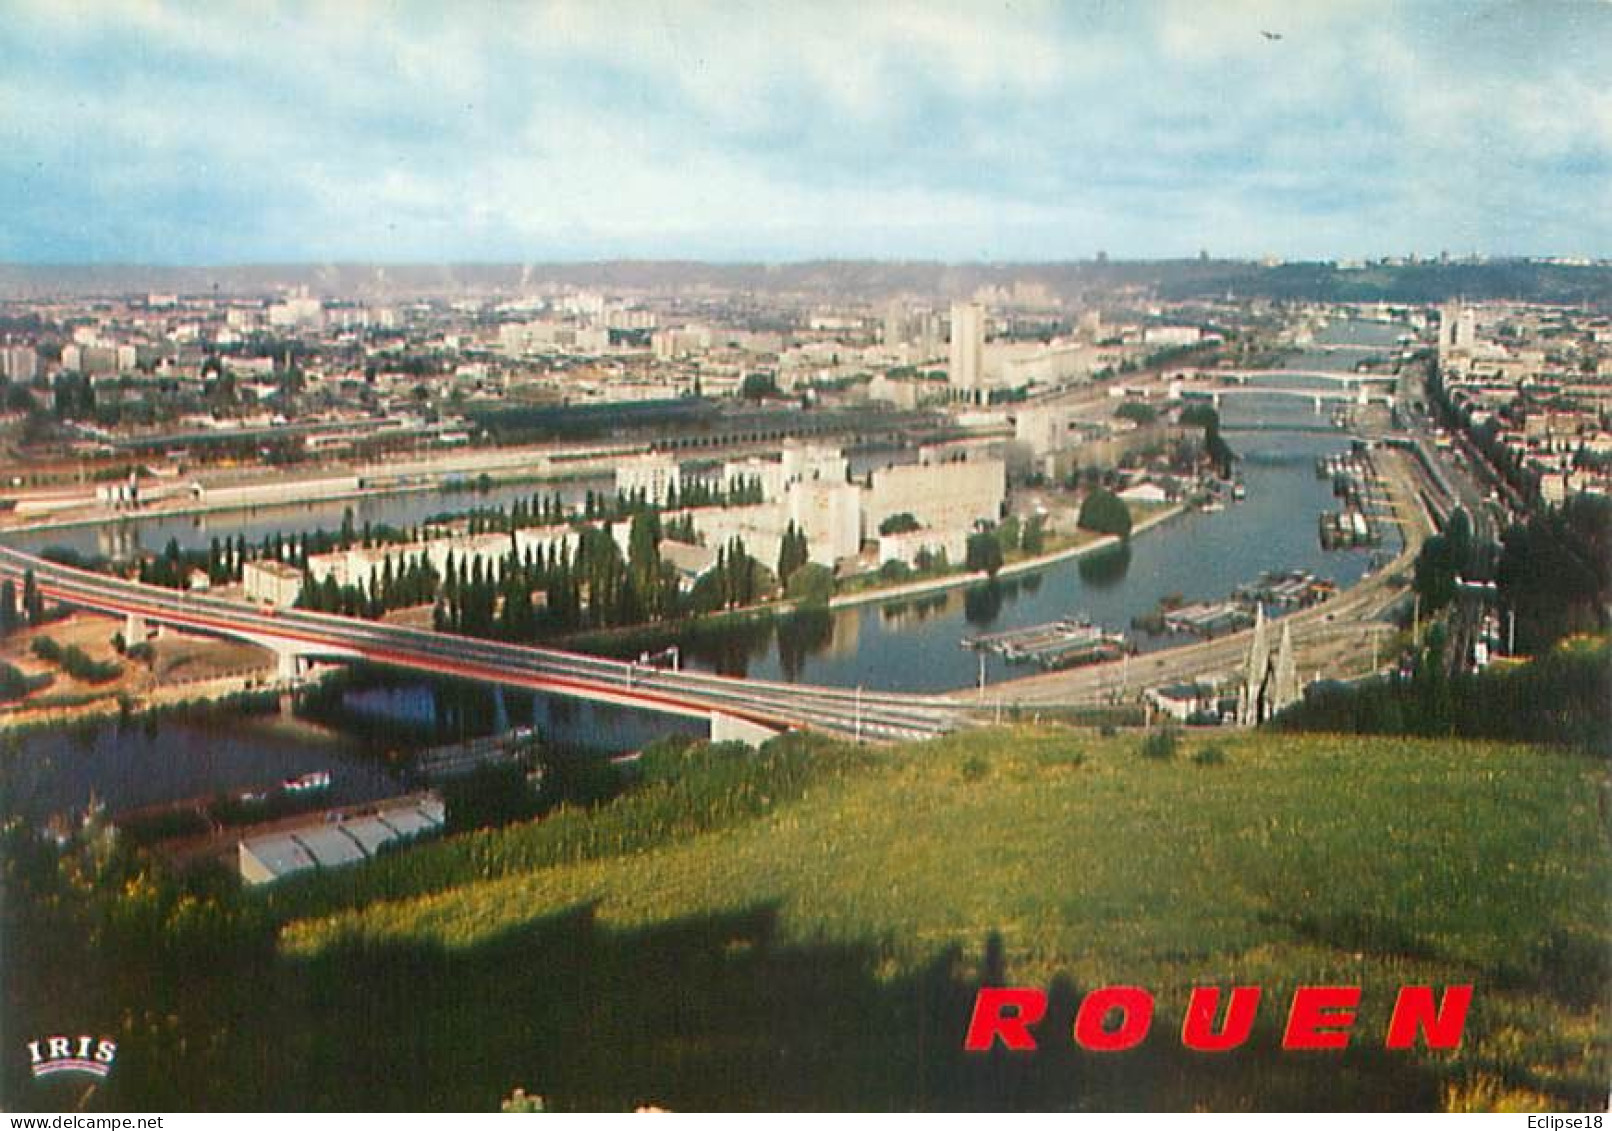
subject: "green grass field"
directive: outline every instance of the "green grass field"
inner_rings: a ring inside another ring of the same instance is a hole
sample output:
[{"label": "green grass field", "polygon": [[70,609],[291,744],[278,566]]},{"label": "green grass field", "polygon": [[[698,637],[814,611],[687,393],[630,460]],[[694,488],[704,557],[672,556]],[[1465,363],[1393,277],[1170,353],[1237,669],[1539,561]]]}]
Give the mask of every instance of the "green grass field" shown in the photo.
[{"label": "green grass field", "polygon": [[[1593,760],[1535,748],[1382,739],[1254,737],[1223,742],[1224,764],[1195,763],[1192,742],[1168,763],[1140,758],[1136,739],[1094,740],[1020,729],[978,734],[853,760],[773,806],[761,795],[753,818],[650,845],[286,923],[279,940],[286,959],[344,969],[363,956],[424,957],[461,977],[528,939],[542,949],[578,935],[602,966],[571,956],[548,987],[533,969],[511,976],[548,1008],[565,999],[583,1011],[573,1026],[527,1028],[500,1088],[524,1087],[557,1103],[650,1100],[672,1106],[1211,1106],[1438,1106],[1491,1103],[1579,1105],[1602,1095],[1608,1074],[1608,844],[1597,810],[1604,771]],[[966,1057],[959,1052],[974,987],[983,979],[1074,993],[1104,984],[1139,984],[1155,992],[1161,1010],[1150,1041],[1139,1053],[1079,1058],[1069,1048],[1066,1013],[1038,1053]],[[1476,983],[1465,1046],[1456,1054],[1383,1053],[1381,1036],[1398,985]],[[1187,989],[1198,984],[1262,984],[1268,1004],[1249,1049],[1226,1062],[1182,1052],[1177,1035]],[[1275,1047],[1288,995],[1295,984],[1360,984],[1366,990],[1351,1054],[1281,1053]],[[499,1035],[506,1024],[466,1009],[464,1019]],[[647,1009],[625,1032],[614,1013]],[[603,1039],[586,1016],[604,1011]]]},{"label": "green grass field", "polygon": [[[1142,758],[1138,736],[1096,739],[1073,731],[1001,729],[875,752],[792,739],[759,756],[718,750],[651,757],[643,784],[603,807],[422,846],[376,863],[239,898],[235,943],[196,945],[188,960],[125,973],[127,996],[86,994],[125,1040],[107,1102],[146,1107],[491,1108],[518,1086],[558,1110],[656,1104],[672,1108],[1387,1109],[1599,1107],[1612,1066],[1607,1020],[1612,974],[1605,763],[1555,749],[1470,742],[1288,735],[1212,736],[1224,761],[1197,758],[1211,738],[1189,738],[1171,761]],[[1386,1016],[1402,983],[1475,984],[1464,1045],[1455,1052],[1385,1051]],[[962,1040],[981,983],[1048,987],[1052,1002],[1036,1053],[963,1053]],[[1159,1001],[1150,1039],[1130,1053],[1077,1053],[1067,1027],[1082,993],[1108,983],[1146,986]],[[1178,1038],[1188,988],[1254,983],[1266,993],[1253,1038],[1233,1054],[1187,1053]],[[1278,1047],[1290,992],[1298,984],[1362,985],[1361,1015],[1347,1052],[1284,1052]],[[48,1010],[96,971],[79,969],[63,990],[34,978],[30,1014]],[[67,962],[58,946],[33,962]]]}]

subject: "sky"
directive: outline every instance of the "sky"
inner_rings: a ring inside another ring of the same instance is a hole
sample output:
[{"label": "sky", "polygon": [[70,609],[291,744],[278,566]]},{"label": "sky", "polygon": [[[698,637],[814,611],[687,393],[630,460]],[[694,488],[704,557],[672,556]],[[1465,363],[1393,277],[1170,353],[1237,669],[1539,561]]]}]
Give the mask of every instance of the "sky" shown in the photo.
[{"label": "sky", "polygon": [[1308,259],[1469,253],[1612,256],[1612,0],[1415,0],[1092,0],[1066,3],[873,0],[561,0],[529,3],[212,0],[0,0],[0,261],[40,263],[519,262],[629,258],[775,262],[827,258],[1005,262],[1198,255]]}]

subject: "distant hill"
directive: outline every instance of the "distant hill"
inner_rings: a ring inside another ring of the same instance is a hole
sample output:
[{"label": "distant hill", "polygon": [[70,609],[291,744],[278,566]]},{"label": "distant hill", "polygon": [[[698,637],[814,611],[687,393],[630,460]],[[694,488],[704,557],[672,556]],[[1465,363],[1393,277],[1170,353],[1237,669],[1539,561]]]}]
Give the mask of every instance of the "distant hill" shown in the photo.
[{"label": "distant hill", "polygon": [[876,299],[897,295],[962,297],[984,288],[1036,283],[1065,301],[1123,288],[1171,299],[1236,297],[1282,300],[1426,303],[1460,297],[1594,305],[1612,310],[1612,265],[1568,266],[1523,259],[1342,269],[1331,263],[1295,263],[1272,266],[1237,260],[1189,259],[1182,260],[992,264],[907,261],[810,261],[779,264],[632,260],[538,264],[289,264],[196,266],[0,264],[0,298],[13,299],[139,294],[148,291],[189,295],[257,296],[300,285],[327,297],[390,301],[431,296],[520,295],[549,285],[674,292],[682,294],[748,292],[760,295]]}]

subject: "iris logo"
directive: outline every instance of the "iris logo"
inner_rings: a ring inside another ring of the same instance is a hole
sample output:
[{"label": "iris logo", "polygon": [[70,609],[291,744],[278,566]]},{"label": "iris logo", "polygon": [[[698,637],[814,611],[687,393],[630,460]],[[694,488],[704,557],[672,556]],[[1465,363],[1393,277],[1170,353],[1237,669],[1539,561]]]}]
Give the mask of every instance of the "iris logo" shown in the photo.
[{"label": "iris logo", "polygon": [[104,1078],[109,1074],[117,1052],[117,1044],[109,1039],[82,1035],[75,1037],[53,1036],[29,1042],[27,1046],[30,1055],[32,1075],[37,1078],[63,1073],[80,1072]]}]

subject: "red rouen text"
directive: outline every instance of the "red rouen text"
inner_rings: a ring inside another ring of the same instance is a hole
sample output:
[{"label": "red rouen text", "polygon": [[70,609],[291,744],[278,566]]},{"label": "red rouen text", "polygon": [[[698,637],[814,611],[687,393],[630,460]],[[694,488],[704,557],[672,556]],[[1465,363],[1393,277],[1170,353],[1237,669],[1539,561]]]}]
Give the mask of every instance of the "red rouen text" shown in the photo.
[{"label": "red rouen text", "polygon": [[[1404,985],[1398,992],[1383,1041],[1387,1049],[1406,1050],[1420,1043],[1433,1050],[1459,1048],[1473,993],[1472,984],[1446,986],[1439,997],[1431,985]],[[1091,991],[1078,1004],[1070,1029],[1075,1045],[1094,1052],[1118,1052],[1134,1048],[1148,1037],[1156,1008],[1152,993],[1135,986],[1109,986]],[[982,987],[978,992],[964,1042],[965,1051],[987,1051],[998,1045],[1013,1051],[1030,1051],[1039,1047],[1033,1029],[1045,1021],[1049,1004],[1045,990],[1022,987]],[[1348,1048],[1362,994],[1360,986],[1300,986],[1292,993],[1280,1046],[1289,1051],[1338,1050]],[[1225,1052],[1242,1046],[1251,1036],[1263,994],[1259,986],[1233,986],[1228,992],[1211,986],[1192,989],[1183,1020],[1180,1038],[1185,1048],[1205,1052]]]}]

